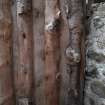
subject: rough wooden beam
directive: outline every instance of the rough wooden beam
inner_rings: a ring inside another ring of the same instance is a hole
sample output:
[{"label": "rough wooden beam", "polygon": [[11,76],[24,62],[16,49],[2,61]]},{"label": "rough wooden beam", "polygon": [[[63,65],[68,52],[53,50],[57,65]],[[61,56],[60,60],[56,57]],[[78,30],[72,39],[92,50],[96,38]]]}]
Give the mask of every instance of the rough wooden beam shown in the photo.
[{"label": "rough wooden beam", "polygon": [[65,0],[60,0],[60,4],[61,16],[61,20],[60,31],[61,35],[60,42],[60,51],[61,55],[60,62],[60,70],[61,76],[60,91],[60,105],[67,105],[68,90],[69,82],[69,77],[68,73],[66,69],[66,65],[65,67],[66,63],[65,54],[64,53],[65,49],[67,46],[69,42],[69,32],[67,20],[65,14],[65,7],[64,9],[65,4]]},{"label": "rough wooden beam", "polygon": [[82,60],[83,60],[82,57],[82,52],[83,54],[82,50],[83,48],[81,47],[82,43],[82,40],[84,32],[83,17],[83,11],[82,4],[82,0],[66,0],[66,5],[65,3],[66,9],[66,14],[68,22],[70,38],[70,42],[66,50],[67,67],[67,69],[70,79],[69,77],[69,82],[70,84],[68,88],[68,105],[79,105],[83,104],[81,102],[82,91],[81,93],[81,82],[83,82],[83,67],[81,67],[81,63],[83,63]]},{"label": "rough wooden beam", "polygon": [[[17,37],[18,43],[16,43],[17,49],[18,47],[18,51],[17,55],[18,54],[17,58],[18,60],[17,65],[18,65],[14,73],[16,96],[16,101],[17,105],[33,105],[33,85],[34,87],[33,82],[33,29],[32,25],[33,27],[32,21],[33,23],[32,19],[33,21],[32,14],[32,0],[18,0],[16,1],[17,11]],[[14,53],[16,53],[15,49],[14,48]],[[15,43],[14,46],[15,48]]]},{"label": "rough wooden beam", "polygon": [[45,8],[45,0],[33,0],[33,23],[34,39],[34,65],[35,81],[35,93],[34,91],[35,95],[36,105],[47,105],[45,104],[44,91],[44,87],[43,83],[44,77],[44,29],[45,19],[44,21],[45,15],[44,16]]},{"label": "rough wooden beam", "polygon": [[59,28],[60,20],[60,12],[59,7],[58,0],[46,0],[45,15],[45,91],[46,105],[58,105],[59,103],[59,76],[60,78],[59,68],[60,52],[59,53],[60,47],[60,40],[59,42],[60,38]]},{"label": "rough wooden beam", "polygon": [[12,82],[13,84],[12,75],[13,70],[12,67],[12,51],[11,53],[12,49],[12,27],[11,12],[11,0],[0,0],[0,105],[14,105],[13,90],[13,86]]}]

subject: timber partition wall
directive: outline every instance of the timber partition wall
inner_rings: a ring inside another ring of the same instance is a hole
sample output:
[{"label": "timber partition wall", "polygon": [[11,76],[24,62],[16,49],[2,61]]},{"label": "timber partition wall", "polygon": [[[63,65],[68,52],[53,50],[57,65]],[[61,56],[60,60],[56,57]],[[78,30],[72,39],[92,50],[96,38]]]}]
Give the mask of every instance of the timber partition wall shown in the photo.
[{"label": "timber partition wall", "polygon": [[84,36],[85,32],[84,21],[84,14],[85,4],[84,0],[0,0],[0,105],[82,105],[83,97],[84,68]]}]

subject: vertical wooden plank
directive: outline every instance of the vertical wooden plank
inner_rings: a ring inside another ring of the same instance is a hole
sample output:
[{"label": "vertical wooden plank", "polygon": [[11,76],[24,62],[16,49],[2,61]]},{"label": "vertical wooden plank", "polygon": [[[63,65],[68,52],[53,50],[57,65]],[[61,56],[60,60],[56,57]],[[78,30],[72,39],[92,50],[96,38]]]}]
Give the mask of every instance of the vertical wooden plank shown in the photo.
[{"label": "vertical wooden plank", "polygon": [[12,51],[11,53],[12,49],[12,27],[11,12],[11,0],[0,0],[0,104],[3,105],[14,105],[13,90],[13,88],[12,71],[13,73],[12,68]]},{"label": "vertical wooden plank", "polygon": [[60,45],[61,53],[60,66],[61,78],[60,93],[60,105],[67,105],[68,101],[67,97],[68,99],[68,88],[70,83],[69,82],[69,78],[68,71],[65,69],[67,69],[66,66],[65,51],[65,50],[69,43],[69,30],[68,23],[66,22],[68,22],[66,18],[65,9],[65,0],[60,0],[60,4],[61,14],[62,12],[61,16],[62,14],[61,18],[62,17],[61,24],[60,28],[61,26],[60,32],[61,30],[61,34],[60,43],[61,41]]},{"label": "vertical wooden plank", "polygon": [[15,46],[15,45],[19,47],[17,47],[18,49],[18,53],[16,52],[15,48],[14,51],[15,55],[16,53],[18,54],[17,59],[19,60],[15,63],[18,63],[17,66],[18,67],[14,69],[16,69],[14,73],[16,96],[16,104],[19,105],[33,105],[33,90],[34,86],[33,81],[33,23],[32,19],[33,21],[32,14],[32,0],[18,0],[16,1],[17,13],[17,37],[18,43],[14,44],[14,48]]},{"label": "vertical wooden plank", "polygon": [[14,84],[14,88],[15,102],[16,105],[16,95],[15,82],[15,74],[16,72],[14,71],[18,70],[19,65],[18,61],[19,63],[19,49],[18,36],[17,29],[18,31],[17,26],[17,9],[16,4],[17,6],[16,1],[17,0],[13,0],[12,3],[12,13],[13,27],[13,34],[12,38],[14,39],[12,39],[13,45],[13,74]]},{"label": "vertical wooden plank", "polygon": [[60,83],[59,81],[60,77],[59,68],[60,52],[60,34],[59,30],[60,20],[60,13],[59,4],[59,0],[46,0],[45,11],[45,81],[44,79],[45,85],[45,93],[46,105],[59,105],[59,89]]},{"label": "vertical wooden plank", "polygon": [[83,9],[82,0],[66,0],[66,10],[67,18],[68,22],[69,30],[70,39],[69,44],[66,50],[67,69],[68,70],[69,78],[68,96],[68,101],[67,105],[81,105],[82,103],[82,94],[83,96],[81,89],[82,83],[84,78],[83,77],[84,73],[83,75],[83,64],[84,66],[82,56],[83,51],[82,44],[82,40],[84,33],[84,28],[83,19],[84,21],[83,14]]},{"label": "vertical wooden plank", "polygon": [[47,105],[45,104],[44,89],[43,83],[44,75],[44,24],[45,20],[44,19],[45,15],[44,17],[45,4],[45,0],[33,0],[33,23],[34,39],[34,64],[35,80],[35,91],[36,89],[35,93],[36,105]]}]

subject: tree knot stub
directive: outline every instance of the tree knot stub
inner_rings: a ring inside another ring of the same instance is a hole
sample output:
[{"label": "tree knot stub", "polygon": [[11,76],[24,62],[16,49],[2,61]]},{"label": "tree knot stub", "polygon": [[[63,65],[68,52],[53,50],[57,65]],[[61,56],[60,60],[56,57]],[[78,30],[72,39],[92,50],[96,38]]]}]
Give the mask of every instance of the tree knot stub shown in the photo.
[{"label": "tree knot stub", "polygon": [[48,22],[50,23],[46,25],[45,30],[49,32],[56,32],[58,30],[60,22],[58,19],[54,19],[50,22]]},{"label": "tree knot stub", "polygon": [[69,62],[69,64],[74,65],[74,64],[78,64],[80,61],[81,57],[80,56],[80,52],[75,50],[76,49],[74,49],[70,47],[69,46],[66,50],[66,56]]},{"label": "tree knot stub", "polygon": [[32,105],[32,99],[28,97],[19,97],[18,100],[18,104],[21,105]]},{"label": "tree knot stub", "polygon": [[51,32],[55,32],[59,29],[60,21],[61,12],[59,11],[58,11],[55,16],[56,17],[54,17],[51,19],[50,20],[46,25],[45,28],[46,31]]}]

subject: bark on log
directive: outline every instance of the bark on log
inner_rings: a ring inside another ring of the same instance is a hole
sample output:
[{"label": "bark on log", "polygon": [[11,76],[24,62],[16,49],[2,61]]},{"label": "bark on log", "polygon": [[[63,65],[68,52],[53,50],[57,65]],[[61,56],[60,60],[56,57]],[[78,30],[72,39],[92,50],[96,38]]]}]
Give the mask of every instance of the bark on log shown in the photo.
[{"label": "bark on log", "polygon": [[11,53],[12,49],[12,27],[11,12],[11,0],[0,0],[0,105],[14,105],[13,90],[13,84],[12,75],[13,77],[12,72],[13,72],[12,69],[12,51]]},{"label": "bark on log", "polygon": [[82,95],[81,90],[81,85],[83,81],[84,77],[83,79],[83,64],[81,68],[81,63],[83,63],[82,54],[83,53],[82,50],[83,48],[81,47],[82,43],[81,44],[84,32],[83,17],[83,11],[82,4],[82,0],[66,0],[66,13],[68,22],[70,37],[70,42],[66,50],[67,66],[67,70],[70,77],[70,86],[68,88],[68,105],[79,105],[83,104],[81,102]]},{"label": "bark on log", "polygon": [[[18,0],[16,1],[17,11],[17,34],[18,45],[15,46],[18,46],[18,53],[19,51],[18,60],[18,64],[17,64],[18,66],[14,73],[15,83],[16,101],[17,105],[33,105],[33,87],[34,89],[33,80],[33,49],[32,51],[33,47],[33,35],[32,18],[33,20],[32,15],[32,0]],[[16,53],[15,50],[14,53]]]},{"label": "bark on log", "polygon": [[60,47],[60,35],[59,31],[60,17],[59,3],[58,0],[46,0],[45,15],[45,91],[46,105],[58,105],[59,103],[59,76],[60,78],[59,68],[60,52],[59,53]]}]

